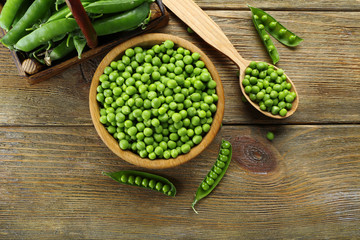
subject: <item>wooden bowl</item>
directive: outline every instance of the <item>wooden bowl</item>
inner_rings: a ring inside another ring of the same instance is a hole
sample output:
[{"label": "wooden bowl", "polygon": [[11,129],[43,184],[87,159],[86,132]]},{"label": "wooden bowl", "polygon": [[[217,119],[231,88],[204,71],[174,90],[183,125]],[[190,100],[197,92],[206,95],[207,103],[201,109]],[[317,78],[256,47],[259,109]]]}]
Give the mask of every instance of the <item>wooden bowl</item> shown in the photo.
[{"label": "wooden bowl", "polygon": [[[121,44],[116,47],[106,55],[99,65],[93,77],[90,89],[89,98],[89,104],[91,116],[95,128],[100,137],[110,150],[114,152],[117,156],[130,163],[141,167],[155,169],[161,169],[174,167],[184,163],[194,158],[202,152],[213,140],[220,128],[224,113],[224,107],[225,103],[223,87],[219,76],[213,64],[207,56],[200,49],[190,42],[181,38],[172,35],[156,33],[152,33],[139,36],[131,39]],[[160,44],[166,40],[172,40],[175,44],[175,46],[181,46],[193,52],[198,52],[201,56],[201,60],[204,62],[212,77],[217,84],[216,91],[218,96],[217,109],[209,132],[204,137],[200,144],[195,146],[186,154],[182,154],[175,158],[165,159],[159,159],[151,160],[147,158],[142,158],[138,155],[128,150],[125,151],[120,148],[118,142],[107,130],[100,122],[99,104],[96,99],[97,91],[97,87],[99,84],[99,77],[103,72],[105,67],[110,65],[111,62],[119,59],[124,53],[126,49],[136,47],[134,46],[150,47],[156,44]]]}]

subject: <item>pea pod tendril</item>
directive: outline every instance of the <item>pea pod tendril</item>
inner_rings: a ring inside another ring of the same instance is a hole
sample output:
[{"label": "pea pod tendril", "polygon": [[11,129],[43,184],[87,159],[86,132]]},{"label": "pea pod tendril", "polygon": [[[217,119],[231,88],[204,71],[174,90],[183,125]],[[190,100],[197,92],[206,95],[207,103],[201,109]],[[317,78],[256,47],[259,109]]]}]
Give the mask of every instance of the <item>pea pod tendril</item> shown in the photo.
[{"label": "pea pod tendril", "polygon": [[176,193],[176,189],[173,183],[172,183],[167,179],[161,176],[149,173],[139,171],[131,170],[123,170],[125,171],[113,172],[111,173],[107,172],[103,172],[103,175],[109,176],[114,180],[120,183],[132,186],[142,187],[148,189],[155,190],[169,196],[175,197]]},{"label": "pea pod tendril", "polygon": [[197,213],[198,213],[195,208],[195,204],[199,201],[204,198],[212,192],[219,183],[225,174],[228,167],[231,161],[232,155],[232,148],[231,143],[225,140],[222,140],[222,142],[217,160],[205,178],[200,185],[195,195],[194,202],[193,200],[192,206],[193,210]]}]

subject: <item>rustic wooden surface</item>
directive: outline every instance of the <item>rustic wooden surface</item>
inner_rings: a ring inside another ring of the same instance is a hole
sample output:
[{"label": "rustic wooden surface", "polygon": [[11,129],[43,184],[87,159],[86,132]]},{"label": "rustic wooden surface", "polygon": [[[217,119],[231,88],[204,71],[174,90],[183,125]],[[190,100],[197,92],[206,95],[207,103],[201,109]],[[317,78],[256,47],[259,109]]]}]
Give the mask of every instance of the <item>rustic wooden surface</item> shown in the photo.
[{"label": "rustic wooden surface", "polygon": [[[360,66],[360,1],[341,0],[297,1],[240,1],[196,0],[224,31],[241,55],[247,59],[270,61],[252,25],[246,3],[264,9],[305,40],[296,50],[285,47],[276,42],[280,56],[279,67],[284,68],[295,84],[301,98],[297,113],[285,120],[273,120],[262,116],[241,101],[235,66],[225,57],[207,45],[195,35],[186,33],[186,26],[171,13],[169,25],[158,31],[183,37],[200,46],[214,62],[223,81],[226,99],[223,127],[209,148],[194,160],[175,168],[149,171],[167,177],[175,183],[178,191],[177,196],[173,198],[139,188],[125,187],[102,175],[101,171],[115,171],[125,169],[144,170],[124,162],[106,148],[98,136],[91,122],[88,105],[88,93],[92,74],[101,57],[71,68],[47,81],[31,86],[25,80],[17,76],[17,70],[6,48],[0,47],[0,239],[290,239],[360,239]],[[222,137],[235,144],[256,142],[256,147],[263,146],[273,153],[274,159],[261,158],[255,153],[253,161],[238,161],[241,150],[238,144],[231,164],[223,180],[211,195],[197,204],[198,216],[190,208],[196,189],[214,162]],[[275,140],[270,142],[264,138],[268,130],[275,132]]]}]

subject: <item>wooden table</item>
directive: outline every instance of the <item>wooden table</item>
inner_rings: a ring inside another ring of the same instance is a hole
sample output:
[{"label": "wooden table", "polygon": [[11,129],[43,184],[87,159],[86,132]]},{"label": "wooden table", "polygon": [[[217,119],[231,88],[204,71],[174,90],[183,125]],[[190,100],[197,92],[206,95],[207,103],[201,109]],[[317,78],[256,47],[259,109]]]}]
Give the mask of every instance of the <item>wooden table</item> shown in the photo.
[{"label": "wooden table", "polygon": [[[275,42],[281,57],[278,67],[284,68],[296,85],[300,98],[300,104],[296,113],[288,119],[279,121],[264,117],[241,101],[236,68],[227,58],[207,45],[195,34],[188,34],[185,25],[171,13],[169,25],[158,32],[171,33],[189,40],[201,47],[215,63],[223,82],[226,96],[226,104],[223,126],[213,143],[200,156],[181,166],[170,169],[149,171],[169,178],[175,183],[178,192],[175,198],[138,188],[123,186],[102,175],[101,171],[116,171],[126,169],[146,170],[129,164],[115,156],[101,141],[92,125],[88,105],[88,96],[91,74],[100,58],[78,65],[47,81],[32,86],[17,76],[17,70],[6,48],[0,47],[0,239],[360,239],[360,26],[360,0],[276,1],[195,0],[224,31],[241,55],[247,59],[270,61],[254,28],[246,3],[266,10],[287,27],[306,40],[294,50]],[[214,162],[222,138],[232,141],[241,140],[256,141],[256,146],[263,145],[275,154],[275,163],[271,171],[266,170],[268,159],[259,159],[241,164],[233,159],[226,175],[212,194],[197,205],[198,215],[190,208],[196,189]],[[267,131],[275,132],[275,139],[271,142],[265,138]]]}]

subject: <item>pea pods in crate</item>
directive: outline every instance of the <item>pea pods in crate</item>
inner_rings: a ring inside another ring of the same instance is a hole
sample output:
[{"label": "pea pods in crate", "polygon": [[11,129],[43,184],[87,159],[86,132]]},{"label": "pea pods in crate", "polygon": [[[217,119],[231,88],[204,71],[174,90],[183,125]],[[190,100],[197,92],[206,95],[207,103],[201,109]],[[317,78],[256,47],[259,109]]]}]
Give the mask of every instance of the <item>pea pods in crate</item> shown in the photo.
[{"label": "pea pods in crate", "polygon": [[[14,60],[20,76],[25,78],[30,84],[33,84],[47,79],[58,74],[64,70],[74,65],[78,64],[102,54],[106,52],[113,47],[127,40],[128,39],[146,32],[165,26],[168,22],[169,16],[161,0],[157,0],[150,4],[150,12],[147,25],[140,25],[137,27],[131,27],[130,29],[115,33],[108,33],[108,35],[98,37],[99,43],[97,47],[92,49],[86,47],[79,58],[77,53],[72,43],[68,42],[79,38],[77,35],[69,36],[67,42],[67,36],[63,35],[56,36],[56,44],[51,45],[51,49],[57,50],[61,48],[66,50],[66,52],[71,52],[65,56],[63,51],[62,54],[48,52],[48,60],[52,61],[50,66],[40,64],[37,72],[30,75],[24,71],[23,64],[28,63],[28,60],[35,60],[31,54],[21,51],[10,50],[10,53]],[[43,25],[52,21],[71,17],[71,13],[67,12],[65,17],[63,16],[63,12],[52,12],[52,15],[48,16],[41,25]],[[5,28],[0,28],[0,37],[4,37],[8,32]],[[34,28],[35,31],[39,26],[39,22],[31,24],[30,28]],[[36,0],[38,3],[51,1],[51,4],[55,4],[55,0]],[[18,17],[14,17],[12,29],[19,22]],[[5,0],[0,0],[0,12],[5,3]],[[90,5],[89,1],[82,1],[83,7]],[[39,53],[38,49],[40,49],[45,46],[43,45],[31,51]],[[144,2],[153,2],[148,0],[142,1],[137,0],[137,4]],[[59,6],[59,11],[64,11],[63,6]],[[101,18],[96,18],[92,21],[100,21]],[[122,12],[123,15],[130,15],[126,12]],[[45,58],[43,63],[48,63]],[[57,45],[58,44],[60,48],[56,49]],[[6,26],[10,25],[7,21]],[[47,47],[45,50],[44,54],[46,54]],[[16,45],[12,42],[12,46]],[[37,22],[39,18],[37,15]],[[53,16],[58,13],[58,15]]]}]

